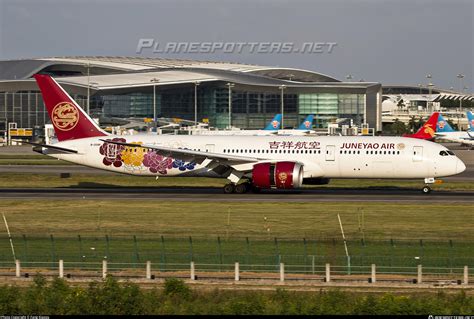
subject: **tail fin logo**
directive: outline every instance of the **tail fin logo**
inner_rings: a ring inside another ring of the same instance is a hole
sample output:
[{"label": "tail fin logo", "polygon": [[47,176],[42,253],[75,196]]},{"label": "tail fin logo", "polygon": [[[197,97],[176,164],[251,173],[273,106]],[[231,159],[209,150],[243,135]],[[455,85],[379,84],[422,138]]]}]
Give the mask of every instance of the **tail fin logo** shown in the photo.
[{"label": "tail fin logo", "polygon": [[435,132],[431,126],[433,125],[429,124],[425,124],[424,127],[424,133],[428,134],[432,137],[435,136]]},{"label": "tail fin logo", "polygon": [[276,128],[274,129],[278,128],[279,124],[280,124],[279,121],[274,120],[274,121],[271,122],[273,128]]},{"label": "tail fin logo", "polygon": [[79,120],[79,112],[76,107],[72,104],[67,102],[60,102],[53,108],[52,113],[52,122],[54,126],[58,129],[62,131],[68,131],[73,129],[78,124]]},{"label": "tail fin logo", "polygon": [[306,121],[305,120],[304,125],[306,128],[310,128],[310,127],[312,123],[310,121]]},{"label": "tail fin logo", "polygon": [[438,124],[439,128],[442,129],[445,127],[445,121],[439,121]]}]

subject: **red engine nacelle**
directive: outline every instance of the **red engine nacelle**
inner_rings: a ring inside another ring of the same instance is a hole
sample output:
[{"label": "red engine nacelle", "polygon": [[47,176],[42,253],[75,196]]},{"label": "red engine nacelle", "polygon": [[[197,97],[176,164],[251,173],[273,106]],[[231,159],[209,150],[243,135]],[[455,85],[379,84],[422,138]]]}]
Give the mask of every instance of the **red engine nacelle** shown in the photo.
[{"label": "red engine nacelle", "polygon": [[258,188],[263,189],[273,188],[284,189],[300,188],[303,180],[303,167],[301,164],[293,162],[278,162],[276,163],[261,163],[254,165],[252,173],[253,185]]}]

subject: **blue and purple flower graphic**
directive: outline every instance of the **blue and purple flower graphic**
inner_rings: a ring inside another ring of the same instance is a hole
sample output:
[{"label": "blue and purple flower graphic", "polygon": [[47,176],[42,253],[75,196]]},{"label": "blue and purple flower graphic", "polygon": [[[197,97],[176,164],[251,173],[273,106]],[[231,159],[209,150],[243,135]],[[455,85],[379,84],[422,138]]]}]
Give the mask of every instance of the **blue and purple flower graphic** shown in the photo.
[{"label": "blue and purple flower graphic", "polygon": [[[139,152],[133,147],[104,142],[99,149],[100,154],[104,155],[103,164],[107,166],[113,165],[115,167],[120,167],[124,164],[128,164],[124,167],[132,166],[137,167],[143,166],[149,169],[150,172],[154,173],[167,174],[169,169],[178,169],[183,172],[187,170],[194,170],[196,163],[192,162],[187,162],[169,157],[165,157],[152,150],[149,150],[144,153],[141,153],[142,157],[134,161],[125,163],[124,158],[127,153],[134,154]],[[126,140],[122,138],[115,138],[109,141],[126,143]]]}]

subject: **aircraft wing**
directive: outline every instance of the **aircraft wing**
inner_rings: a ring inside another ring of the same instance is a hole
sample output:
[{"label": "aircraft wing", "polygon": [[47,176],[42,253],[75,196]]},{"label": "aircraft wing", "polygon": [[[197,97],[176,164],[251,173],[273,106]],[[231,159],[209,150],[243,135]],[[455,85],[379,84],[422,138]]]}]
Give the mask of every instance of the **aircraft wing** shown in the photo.
[{"label": "aircraft wing", "polygon": [[100,140],[108,143],[132,147],[140,147],[153,150],[160,155],[167,157],[171,157],[187,161],[193,161],[200,164],[206,160],[210,163],[211,161],[221,165],[230,166],[244,164],[250,164],[265,160],[259,158],[226,154],[221,154],[203,151],[196,151],[188,149],[176,148],[162,146],[133,143],[126,143],[102,139]]}]

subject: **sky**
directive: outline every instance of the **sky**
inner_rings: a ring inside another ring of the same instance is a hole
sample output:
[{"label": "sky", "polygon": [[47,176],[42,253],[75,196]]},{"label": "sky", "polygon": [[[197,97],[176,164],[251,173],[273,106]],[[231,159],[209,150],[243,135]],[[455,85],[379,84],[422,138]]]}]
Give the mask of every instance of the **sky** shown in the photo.
[{"label": "sky", "polygon": [[[364,80],[389,84],[415,85],[428,83],[427,74],[432,74],[431,82],[439,87],[458,90],[461,84],[456,76],[460,73],[464,75],[462,86],[468,86],[467,92],[474,92],[474,0],[306,0],[241,0],[237,1],[223,0],[115,1],[109,0],[0,0],[0,60],[38,57],[87,55],[180,58],[231,62],[308,69],[344,80],[351,74],[353,81]],[[205,53],[181,52],[153,52],[152,48],[146,48],[137,54],[139,39],[151,39],[162,48],[175,42],[216,43],[291,43],[294,48],[301,48],[306,43],[319,43],[317,52],[279,52],[263,47],[263,52],[251,51],[247,45],[241,52],[217,50]],[[332,50],[327,49],[332,42]]]}]

